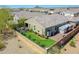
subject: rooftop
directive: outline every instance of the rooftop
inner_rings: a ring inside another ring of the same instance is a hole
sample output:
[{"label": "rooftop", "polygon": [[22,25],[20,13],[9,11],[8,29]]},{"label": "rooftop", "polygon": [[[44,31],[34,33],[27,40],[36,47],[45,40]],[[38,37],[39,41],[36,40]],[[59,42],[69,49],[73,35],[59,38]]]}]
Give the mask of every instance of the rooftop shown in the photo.
[{"label": "rooftop", "polygon": [[65,13],[69,13],[74,14],[75,13],[79,13],[79,8],[73,8],[75,9],[70,8],[69,10],[62,11]]},{"label": "rooftop", "polygon": [[23,19],[23,17],[27,19],[37,16],[43,15],[45,13],[35,12],[24,11],[20,11],[18,12],[13,12],[11,13],[17,17],[17,19],[18,19],[22,17]]},{"label": "rooftop", "polygon": [[41,25],[46,28],[47,27],[49,27],[57,25],[68,21],[69,20],[65,17],[61,15],[57,14],[52,14],[54,15],[44,15],[35,17],[28,20],[27,21],[27,22],[31,20],[35,20],[36,21]]},{"label": "rooftop", "polygon": [[70,21],[79,22],[79,17],[71,17],[73,18],[69,19]]}]

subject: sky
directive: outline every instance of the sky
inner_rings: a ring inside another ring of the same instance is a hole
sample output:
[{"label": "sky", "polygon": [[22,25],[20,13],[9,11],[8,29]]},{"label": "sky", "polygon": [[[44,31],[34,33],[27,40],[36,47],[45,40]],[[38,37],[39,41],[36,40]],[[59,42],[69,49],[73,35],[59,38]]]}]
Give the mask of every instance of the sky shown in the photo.
[{"label": "sky", "polygon": [[0,5],[0,7],[9,8],[35,8],[33,7],[37,6],[45,8],[63,8],[68,7],[66,8],[71,7],[79,7],[79,5]]}]

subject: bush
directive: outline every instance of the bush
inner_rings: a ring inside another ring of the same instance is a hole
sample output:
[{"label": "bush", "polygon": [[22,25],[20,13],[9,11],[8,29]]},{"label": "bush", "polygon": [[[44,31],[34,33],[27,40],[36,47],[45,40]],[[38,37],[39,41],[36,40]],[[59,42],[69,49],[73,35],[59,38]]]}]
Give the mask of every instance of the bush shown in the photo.
[{"label": "bush", "polygon": [[36,39],[33,39],[34,42]]},{"label": "bush", "polygon": [[32,39],[30,34],[29,36],[28,34],[28,38],[31,39]]},{"label": "bush", "polygon": [[37,44],[40,45],[40,43],[41,42],[37,41]]},{"label": "bush", "polygon": [[4,48],[5,46],[0,40],[0,49]]},{"label": "bush", "polygon": [[45,46],[46,45],[42,45],[40,46],[44,48]]},{"label": "bush", "polygon": [[18,27],[23,27],[25,25],[24,21],[26,20],[23,18],[22,18],[18,20]]},{"label": "bush", "polygon": [[76,45],[75,41],[72,40],[70,43],[70,46],[75,47],[76,47],[75,43]]},{"label": "bush", "polygon": [[25,36],[25,33],[21,33],[21,34]]},{"label": "bush", "polygon": [[33,29],[29,29],[30,32],[33,32]]}]

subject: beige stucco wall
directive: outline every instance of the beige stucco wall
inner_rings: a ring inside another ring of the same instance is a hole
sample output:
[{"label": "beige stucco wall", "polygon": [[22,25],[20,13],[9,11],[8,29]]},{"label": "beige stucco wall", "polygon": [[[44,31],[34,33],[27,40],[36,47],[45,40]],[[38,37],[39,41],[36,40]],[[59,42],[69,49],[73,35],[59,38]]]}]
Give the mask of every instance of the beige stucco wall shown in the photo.
[{"label": "beige stucco wall", "polygon": [[[25,22],[29,24],[28,25],[29,29],[31,29],[35,32],[39,33],[41,35],[45,35],[45,28],[40,25],[37,21],[33,20],[29,20]],[[35,25],[35,30],[34,28]]]}]

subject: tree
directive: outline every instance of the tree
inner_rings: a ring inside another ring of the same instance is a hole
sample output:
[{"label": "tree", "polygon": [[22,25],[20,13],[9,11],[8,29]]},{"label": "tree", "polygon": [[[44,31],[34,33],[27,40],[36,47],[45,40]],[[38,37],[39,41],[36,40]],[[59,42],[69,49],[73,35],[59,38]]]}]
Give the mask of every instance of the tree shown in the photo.
[{"label": "tree", "polygon": [[2,8],[4,9],[0,9],[0,34],[6,27],[6,25],[8,21],[9,20],[11,15],[10,14],[10,13],[8,9],[6,9]]},{"label": "tree", "polygon": [[26,19],[22,18],[18,20],[18,26],[21,27],[25,25],[25,20]]},{"label": "tree", "polygon": [[0,49],[4,47],[3,40],[4,39],[3,36],[5,35],[2,35],[4,31],[5,28],[6,30],[8,21],[9,20],[11,19],[10,10],[6,8],[7,9],[3,8],[1,9],[0,10]]}]

